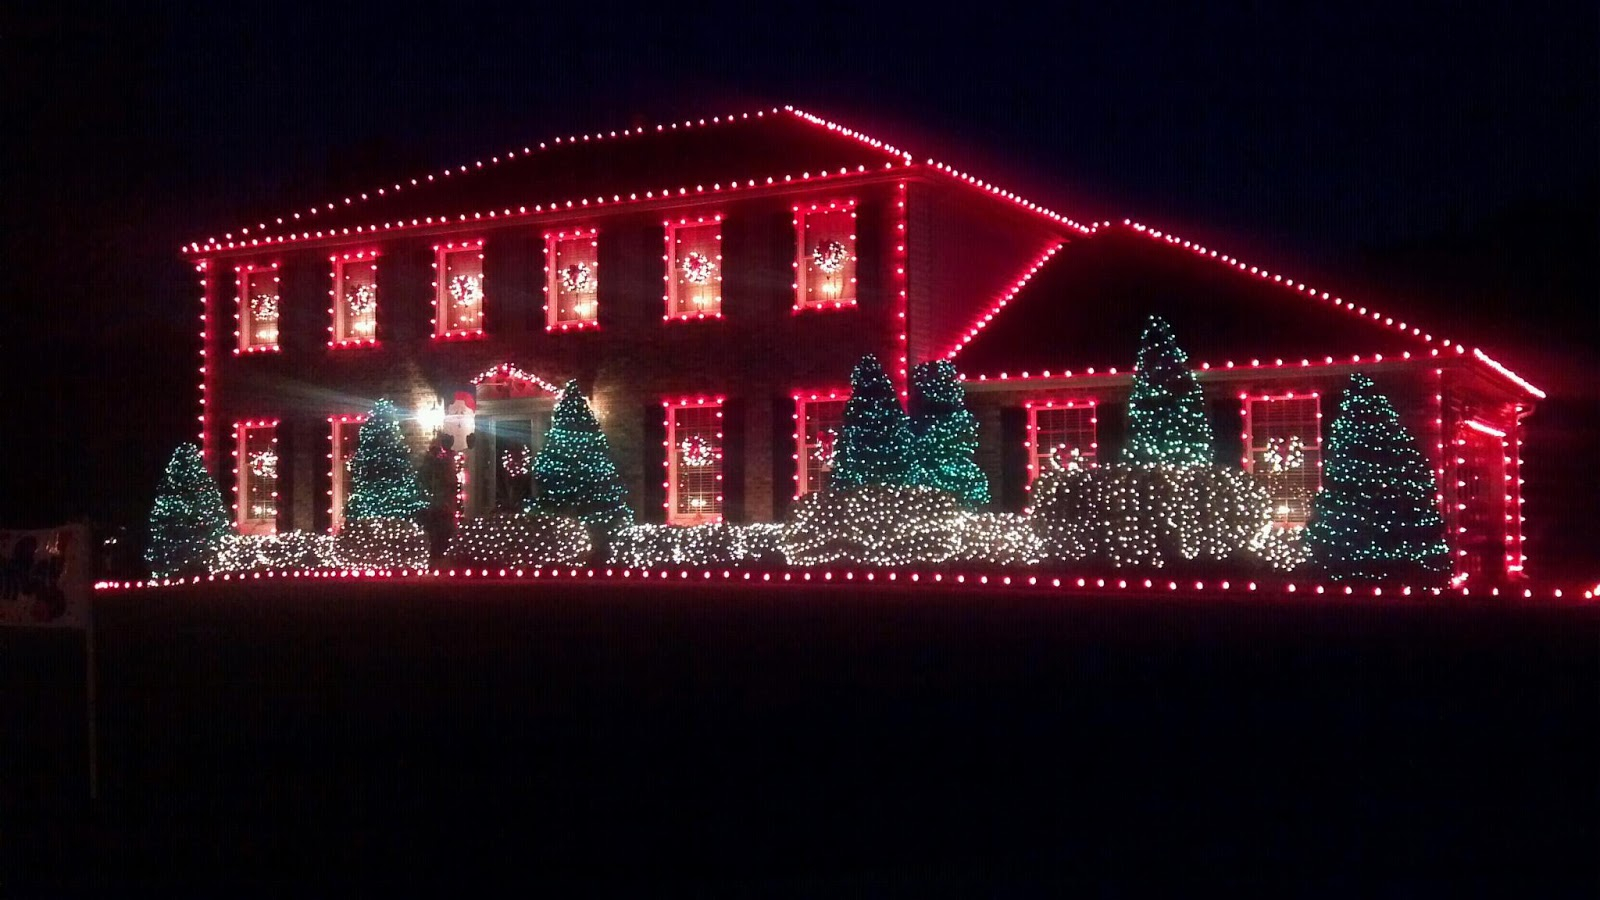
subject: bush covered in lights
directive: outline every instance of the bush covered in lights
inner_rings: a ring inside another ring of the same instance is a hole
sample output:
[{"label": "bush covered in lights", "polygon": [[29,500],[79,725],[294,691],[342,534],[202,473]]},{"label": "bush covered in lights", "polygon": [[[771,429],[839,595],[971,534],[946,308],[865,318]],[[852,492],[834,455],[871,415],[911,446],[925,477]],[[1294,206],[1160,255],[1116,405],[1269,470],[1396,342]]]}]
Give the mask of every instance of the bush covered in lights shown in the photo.
[{"label": "bush covered in lights", "polygon": [[1391,404],[1367,376],[1353,373],[1324,446],[1323,488],[1314,499],[1312,516],[1305,535],[1313,563],[1336,579],[1377,580],[1389,578],[1437,580],[1448,571],[1444,524],[1436,505],[1437,487],[1430,466]]},{"label": "bush covered in lights", "polygon": [[529,511],[571,517],[602,533],[631,524],[633,513],[627,501],[627,492],[611,456],[608,441],[577,382],[567,381],[553,412],[551,426],[533,465],[535,493],[528,506]]},{"label": "bush covered in lights", "polygon": [[634,568],[643,568],[670,564],[693,565],[724,565],[781,564],[784,560],[781,545],[783,525],[771,523],[740,525],[718,523],[694,526],[636,525],[619,530],[612,537],[609,560],[614,564]]},{"label": "bush covered in lights", "polygon": [[428,537],[420,525],[410,519],[377,518],[346,522],[336,539],[335,544],[340,567],[358,569],[426,569],[430,561]]},{"label": "bush covered in lights", "polygon": [[1260,560],[1275,570],[1281,572],[1293,572],[1298,570],[1308,562],[1310,555],[1310,548],[1305,539],[1305,531],[1304,527],[1288,528],[1272,527],[1266,534],[1256,552]]},{"label": "bush covered in lights", "polygon": [[213,573],[279,570],[331,569],[340,567],[336,546],[336,539],[331,535],[300,531],[292,531],[273,535],[229,535],[223,539],[211,568]]},{"label": "bush covered in lights", "polygon": [[912,370],[910,395],[911,411],[909,422],[914,439],[914,467],[918,483],[953,493],[965,507],[974,508],[990,502],[990,495],[987,477],[974,459],[978,446],[978,421],[965,405],[965,393],[953,364],[946,360],[917,364]]},{"label": "bush covered in lights", "polygon": [[592,545],[588,530],[583,524],[571,518],[536,513],[497,515],[467,520],[460,525],[446,553],[451,560],[462,564],[525,567],[554,564],[581,565],[589,561]]},{"label": "bush covered in lights", "polygon": [[374,404],[368,418],[359,428],[357,448],[349,463],[350,491],[344,514],[347,521],[379,519],[410,519],[426,507],[427,503],[399,425],[399,412],[390,400],[381,399]]},{"label": "bush covered in lights", "polygon": [[1008,513],[983,513],[961,512],[953,520],[953,533],[956,539],[956,548],[949,561],[982,565],[1016,566],[1037,564],[1043,557],[1043,542],[1025,517]]},{"label": "bush covered in lights", "polygon": [[204,465],[199,448],[190,442],[176,448],[165,469],[149,517],[150,540],[145,554],[153,575],[161,577],[203,572],[209,567],[222,540],[231,533],[231,521],[216,482]]},{"label": "bush covered in lights", "polygon": [[845,405],[829,483],[841,487],[852,487],[870,484],[887,485],[910,485],[919,481],[915,457],[915,445],[908,419],[890,379],[875,356],[869,354],[861,359],[852,371],[850,396]]},{"label": "bush covered in lights", "polygon": [[790,565],[814,565],[841,562],[880,566],[935,564],[947,561],[959,550],[954,523],[960,508],[955,495],[929,487],[867,484],[853,487],[834,487],[805,495],[793,507],[784,529],[783,552]]},{"label": "bush covered in lights", "polygon": [[1091,562],[1122,566],[1163,566],[1177,561],[1224,560],[1257,551],[1270,528],[1270,501],[1266,490],[1242,471],[1216,466],[1114,464],[1087,469],[1058,470],[1047,474],[1034,483],[1030,522],[1043,541],[1046,559],[1058,562]]},{"label": "bush covered in lights", "polygon": [[1151,315],[1141,336],[1132,390],[1128,403],[1128,441],[1123,455],[1127,462],[1145,464],[1204,465],[1214,462],[1212,430],[1207,416],[1202,389],[1187,364],[1187,354],[1179,347],[1169,324],[1160,317]]}]

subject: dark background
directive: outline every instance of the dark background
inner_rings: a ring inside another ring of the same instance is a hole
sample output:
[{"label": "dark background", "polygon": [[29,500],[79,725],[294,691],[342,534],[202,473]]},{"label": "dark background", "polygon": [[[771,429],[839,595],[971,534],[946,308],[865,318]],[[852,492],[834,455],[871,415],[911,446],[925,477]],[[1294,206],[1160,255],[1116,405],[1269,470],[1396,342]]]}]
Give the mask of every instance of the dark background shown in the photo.
[{"label": "dark background", "polygon": [[1130,217],[1363,300],[1494,354],[1553,395],[1530,422],[1528,511],[1532,571],[1584,575],[1591,511],[1600,497],[1596,408],[1600,408],[1597,175],[1598,21],[1592,2],[1498,4],[1198,4],[1136,9],[1110,4],[1021,15],[870,4],[846,12],[818,5],[648,6],[613,14],[593,4],[480,5],[411,10],[397,5],[147,4],[79,12],[19,3],[0,22],[6,137],[0,143],[5,244],[0,299],[6,437],[0,455],[0,522],[49,525],[73,516],[140,526],[166,455],[194,431],[196,362],[195,282],[177,247],[335,196],[556,135],[794,104],[984,176],[1082,221]]}]

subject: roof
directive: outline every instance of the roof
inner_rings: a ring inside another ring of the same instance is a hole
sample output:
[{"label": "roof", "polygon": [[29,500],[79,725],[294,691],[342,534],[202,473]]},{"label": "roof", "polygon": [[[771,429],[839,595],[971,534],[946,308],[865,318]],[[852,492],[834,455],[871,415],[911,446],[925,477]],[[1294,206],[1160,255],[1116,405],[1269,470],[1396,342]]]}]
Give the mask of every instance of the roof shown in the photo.
[{"label": "roof", "polygon": [[[1151,314],[1166,318],[1195,366],[1298,365],[1348,360],[1468,355],[1469,349],[1429,330],[1197,244],[1129,221],[1120,224],[1102,223],[1048,255],[948,354],[969,378],[992,377],[1002,373],[1131,370],[1144,323]],[[1475,348],[1469,355],[1535,396],[1543,393]]]},{"label": "roof", "polygon": [[184,253],[200,253],[482,220],[494,220],[623,203],[720,194],[838,177],[918,168],[1007,201],[1074,230],[1087,231],[1084,226],[989,183],[930,158],[919,164],[910,152],[806,112],[788,107],[669,124],[555,138],[400,182],[377,186],[185,245]]}]

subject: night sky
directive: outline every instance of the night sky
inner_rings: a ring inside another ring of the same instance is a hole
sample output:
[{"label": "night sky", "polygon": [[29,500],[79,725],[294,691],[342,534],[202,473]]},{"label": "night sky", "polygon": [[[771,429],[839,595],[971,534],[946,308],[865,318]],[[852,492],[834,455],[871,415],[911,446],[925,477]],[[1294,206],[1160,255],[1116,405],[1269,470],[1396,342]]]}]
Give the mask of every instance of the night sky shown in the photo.
[{"label": "night sky", "polygon": [[1600,18],[1591,3],[1315,5],[1251,2],[1226,11],[1051,7],[1049,19],[1012,18],[985,7],[951,18],[917,7],[748,4],[728,11],[657,3],[609,16],[593,4],[457,4],[424,14],[407,5],[313,6],[160,3],[80,16],[19,3],[0,22],[8,134],[0,146],[6,243],[0,275],[7,417],[0,467],[0,525],[51,524],[77,515],[112,524],[140,524],[166,454],[194,432],[195,287],[177,246],[351,191],[559,135],[794,104],[981,175],[1082,221],[1130,217],[1421,320],[1490,351],[1550,390],[1553,400],[1534,417],[1530,467],[1553,466],[1530,491],[1529,518],[1540,518],[1538,487],[1592,510],[1600,495],[1594,473],[1600,297],[1596,276]]}]

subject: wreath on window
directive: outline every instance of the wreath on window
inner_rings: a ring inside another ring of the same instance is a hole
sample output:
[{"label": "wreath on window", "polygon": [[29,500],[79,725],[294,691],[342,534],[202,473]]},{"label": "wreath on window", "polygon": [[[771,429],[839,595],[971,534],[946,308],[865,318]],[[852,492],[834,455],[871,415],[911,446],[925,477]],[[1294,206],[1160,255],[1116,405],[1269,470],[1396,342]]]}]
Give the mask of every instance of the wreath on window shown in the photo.
[{"label": "wreath on window", "polygon": [[826,274],[832,275],[840,271],[849,260],[849,250],[843,243],[837,240],[828,240],[819,244],[814,250],[812,256],[813,262],[819,270]]},{"label": "wreath on window", "polygon": [[564,292],[577,294],[590,293],[596,290],[596,281],[590,266],[584,263],[574,263],[562,268],[559,273],[561,287]]},{"label": "wreath on window", "polygon": [[683,440],[679,446],[683,461],[686,466],[697,468],[708,466],[712,463],[715,457],[714,449],[709,441],[699,435],[693,435]]},{"label": "wreath on window", "polygon": [[1077,471],[1083,468],[1083,463],[1079,449],[1075,447],[1070,448],[1063,443],[1053,448],[1048,455],[1048,461],[1051,468],[1057,471]]},{"label": "wreath on window", "polygon": [[524,477],[531,471],[532,463],[530,451],[526,446],[519,446],[515,448],[503,451],[501,455],[501,464],[506,473],[513,477]]},{"label": "wreath on window", "polygon": [[271,451],[260,451],[251,455],[249,461],[249,469],[252,475],[266,479],[276,478],[278,457],[276,453]]},{"label": "wreath on window", "polygon": [[837,441],[837,432],[832,429],[824,429],[817,435],[817,444],[812,453],[812,457],[822,469],[827,470],[831,469],[834,463]]},{"label": "wreath on window", "polygon": [[456,306],[465,309],[475,308],[481,304],[483,294],[479,277],[472,276],[456,276],[449,282],[449,291]]},{"label": "wreath on window", "polygon": [[1304,464],[1304,443],[1298,435],[1285,438],[1273,438],[1268,440],[1263,456],[1271,473],[1281,473],[1294,469],[1301,468]]},{"label": "wreath on window", "polygon": [[351,314],[356,317],[363,317],[371,314],[375,311],[377,300],[377,289],[375,284],[362,284],[353,287],[347,294],[347,305]]},{"label": "wreath on window", "polygon": [[704,254],[697,251],[692,251],[684,259],[681,267],[685,281],[692,284],[701,285],[709,283],[716,267],[710,258]]},{"label": "wreath on window", "polygon": [[259,320],[273,320],[277,318],[279,313],[279,298],[275,295],[263,293],[253,296],[250,300],[250,310],[252,318]]}]

